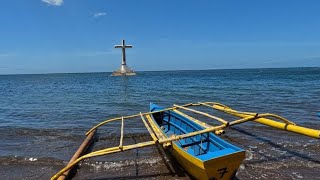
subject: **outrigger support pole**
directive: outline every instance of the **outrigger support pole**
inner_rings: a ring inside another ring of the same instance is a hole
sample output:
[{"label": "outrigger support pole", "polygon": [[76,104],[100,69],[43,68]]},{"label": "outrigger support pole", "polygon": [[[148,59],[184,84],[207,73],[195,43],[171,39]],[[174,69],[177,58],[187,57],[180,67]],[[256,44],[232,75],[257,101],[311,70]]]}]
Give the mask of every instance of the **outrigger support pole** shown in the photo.
[{"label": "outrigger support pole", "polygon": [[[270,117],[274,117],[282,120],[286,122],[284,123],[275,121],[270,119],[264,118],[258,118],[253,121],[262,124],[279,129],[280,129],[296,133],[314,138],[320,139],[320,131],[318,130],[313,129],[300,126],[296,125],[293,123],[279,116],[271,114],[269,114]],[[212,103],[211,107],[214,109],[233,115],[237,117],[244,118],[249,117],[253,117],[252,113],[242,112],[236,111],[228,107],[219,105],[219,104]],[[205,103],[207,104],[211,103],[209,102],[210,103]]]}]

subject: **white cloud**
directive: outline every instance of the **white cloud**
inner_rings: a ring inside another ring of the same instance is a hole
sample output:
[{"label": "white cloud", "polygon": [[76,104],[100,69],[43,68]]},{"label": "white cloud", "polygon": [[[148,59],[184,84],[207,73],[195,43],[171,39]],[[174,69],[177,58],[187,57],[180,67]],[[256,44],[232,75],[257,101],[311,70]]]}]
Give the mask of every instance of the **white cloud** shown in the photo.
[{"label": "white cloud", "polygon": [[97,12],[95,13],[94,13],[93,17],[96,18],[103,17],[101,16],[105,16],[108,14],[105,12]]},{"label": "white cloud", "polygon": [[63,0],[41,0],[41,1],[46,3],[50,5],[57,6],[61,6],[63,4]]}]

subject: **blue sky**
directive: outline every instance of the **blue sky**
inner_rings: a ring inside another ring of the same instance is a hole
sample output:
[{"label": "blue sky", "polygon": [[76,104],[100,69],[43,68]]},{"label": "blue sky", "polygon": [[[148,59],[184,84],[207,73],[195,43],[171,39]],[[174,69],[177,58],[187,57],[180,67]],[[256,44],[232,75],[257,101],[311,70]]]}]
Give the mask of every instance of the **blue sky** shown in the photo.
[{"label": "blue sky", "polygon": [[126,39],[127,44],[132,44],[135,48],[127,50],[128,65],[137,71],[150,70],[207,69],[235,68],[320,66],[320,1],[316,0],[303,1],[299,0],[235,0],[231,1],[215,0],[164,0],[160,1],[144,0],[2,0],[0,8],[0,74],[31,73],[76,72],[109,72],[119,68],[121,61],[121,50],[113,48],[115,44],[120,44],[121,39]]}]

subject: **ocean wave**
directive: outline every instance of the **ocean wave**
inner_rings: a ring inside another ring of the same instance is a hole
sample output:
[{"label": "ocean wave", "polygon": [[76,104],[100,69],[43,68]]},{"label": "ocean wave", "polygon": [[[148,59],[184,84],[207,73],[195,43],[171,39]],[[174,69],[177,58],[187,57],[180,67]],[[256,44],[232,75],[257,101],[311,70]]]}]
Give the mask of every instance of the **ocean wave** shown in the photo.
[{"label": "ocean wave", "polygon": [[115,170],[120,168],[120,169],[124,167],[138,165],[147,165],[151,166],[158,163],[162,163],[162,159],[159,157],[154,157],[156,158],[140,159],[133,160],[115,161],[86,161],[82,163],[81,164],[82,168],[84,166],[91,167],[96,171],[107,170],[111,170],[109,169]]}]

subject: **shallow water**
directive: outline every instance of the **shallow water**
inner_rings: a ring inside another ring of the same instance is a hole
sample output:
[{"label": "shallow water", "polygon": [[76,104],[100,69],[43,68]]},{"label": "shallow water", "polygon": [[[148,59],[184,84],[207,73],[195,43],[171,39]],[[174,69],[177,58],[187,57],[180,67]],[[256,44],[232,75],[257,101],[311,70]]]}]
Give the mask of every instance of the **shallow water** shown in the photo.
[{"label": "shallow water", "polygon": [[[165,107],[175,104],[183,104],[191,102],[208,101],[219,102],[239,110],[263,113],[267,112],[279,114],[299,124],[320,129],[320,118],[316,116],[320,109],[320,68],[292,68],[286,69],[213,70],[203,71],[140,72],[136,77],[110,77],[108,73],[60,74],[30,75],[0,75],[0,173],[4,179],[47,179],[63,167],[76,150],[85,137],[84,133],[95,124],[108,118],[148,111],[149,102],[153,102]],[[222,138],[246,150],[246,159],[241,166],[237,174],[238,179],[267,179],[271,178],[282,179],[320,179],[320,140],[318,140],[250,123],[227,129]],[[188,175],[178,167],[174,160],[159,147],[146,148],[84,161],[75,179],[134,179],[138,178],[151,179],[189,179]],[[115,122],[99,130],[99,138],[94,147],[96,149],[117,145],[119,140],[120,122]],[[138,118],[125,122],[125,144],[149,140],[149,136]],[[213,123],[204,119],[208,123]]]}]

